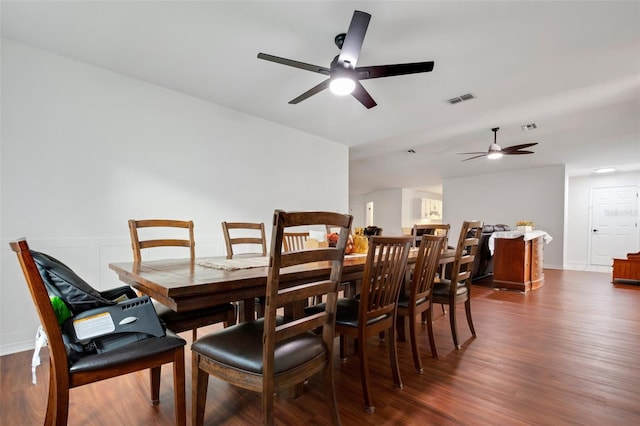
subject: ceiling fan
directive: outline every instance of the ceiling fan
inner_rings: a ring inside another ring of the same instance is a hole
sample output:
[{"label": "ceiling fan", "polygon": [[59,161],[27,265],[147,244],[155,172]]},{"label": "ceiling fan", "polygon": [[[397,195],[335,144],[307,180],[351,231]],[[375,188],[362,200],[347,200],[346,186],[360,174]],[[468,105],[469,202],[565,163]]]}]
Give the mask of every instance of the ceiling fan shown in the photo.
[{"label": "ceiling fan", "polygon": [[434,61],[374,66],[356,67],[363,42],[371,16],[370,14],[355,10],[347,33],[338,34],[335,38],[335,43],[340,50],[340,54],[335,57],[328,68],[261,53],[257,54],[258,58],[310,71],[329,76],[330,77],[289,102],[289,104],[296,104],[329,87],[333,93],[340,95],[350,94],[368,109],[378,105],[359,81],[362,80],[433,71]]},{"label": "ceiling fan", "polygon": [[524,150],[525,149],[537,145],[537,142],[510,146],[503,148],[497,144],[497,133],[499,129],[498,127],[490,129],[494,132],[494,142],[489,147],[487,152],[473,152],[457,153],[460,155],[476,155],[461,161],[466,161],[485,156],[490,159],[496,159],[500,158],[504,155],[515,155],[532,154],[535,152]]}]

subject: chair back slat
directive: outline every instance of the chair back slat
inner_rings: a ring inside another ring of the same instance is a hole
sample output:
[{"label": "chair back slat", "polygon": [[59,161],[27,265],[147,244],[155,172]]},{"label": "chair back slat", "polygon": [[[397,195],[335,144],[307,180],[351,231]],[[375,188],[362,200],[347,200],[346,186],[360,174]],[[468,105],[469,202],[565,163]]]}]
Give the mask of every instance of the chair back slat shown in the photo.
[{"label": "chair back slat", "polygon": [[187,240],[169,239],[159,239],[155,240],[139,241],[139,248],[143,249],[155,247],[171,247],[169,246],[178,247],[191,247],[191,243]]},{"label": "chair back slat", "polygon": [[279,291],[279,297],[278,299],[282,306],[298,301],[307,297],[312,297],[321,294],[326,294],[332,291],[333,287],[333,283],[330,279],[326,281],[320,281],[303,284],[294,287],[284,288]]},{"label": "chair back slat", "polygon": [[287,267],[297,265],[303,263],[309,263],[335,260],[341,258],[340,253],[334,250],[329,250],[332,248],[320,248],[316,249],[306,249],[293,252],[283,252],[280,258],[280,267]]},{"label": "chair back slat", "polygon": [[285,252],[303,250],[306,242],[309,237],[309,232],[285,232],[283,235],[283,249]]},{"label": "chair back slat", "polygon": [[323,327],[327,320],[327,316],[326,312],[322,312],[300,319],[291,321],[275,327],[276,334],[275,334],[277,341],[282,341],[307,331]]}]

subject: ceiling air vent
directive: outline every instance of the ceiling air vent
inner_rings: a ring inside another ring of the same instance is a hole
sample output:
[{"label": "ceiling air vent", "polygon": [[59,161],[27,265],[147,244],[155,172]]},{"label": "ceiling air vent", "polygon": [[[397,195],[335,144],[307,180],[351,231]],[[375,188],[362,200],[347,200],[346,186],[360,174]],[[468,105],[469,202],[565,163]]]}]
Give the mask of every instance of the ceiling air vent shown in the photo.
[{"label": "ceiling air vent", "polygon": [[521,126],[521,127],[523,131],[527,131],[532,130],[537,128],[537,125],[534,123],[530,123],[532,124],[526,124]]},{"label": "ceiling air vent", "polygon": [[472,94],[470,93],[459,96],[447,100],[451,104],[461,103],[459,102],[470,100],[475,98],[476,97]]}]

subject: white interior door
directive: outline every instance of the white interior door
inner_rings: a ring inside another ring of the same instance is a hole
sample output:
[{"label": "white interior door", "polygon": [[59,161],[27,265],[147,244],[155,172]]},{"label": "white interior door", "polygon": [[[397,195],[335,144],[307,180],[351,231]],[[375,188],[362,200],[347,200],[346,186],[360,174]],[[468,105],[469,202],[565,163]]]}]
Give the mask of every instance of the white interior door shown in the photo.
[{"label": "white interior door", "polygon": [[373,216],[374,212],[374,205],[373,201],[371,201],[366,203],[366,226],[373,226],[374,222]]},{"label": "white interior door", "polygon": [[637,252],[639,248],[638,213],[638,188],[634,186],[626,186],[623,187],[592,188],[591,197],[592,202],[591,217],[591,264],[611,266],[613,257],[619,257],[626,258],[626,253]]}]

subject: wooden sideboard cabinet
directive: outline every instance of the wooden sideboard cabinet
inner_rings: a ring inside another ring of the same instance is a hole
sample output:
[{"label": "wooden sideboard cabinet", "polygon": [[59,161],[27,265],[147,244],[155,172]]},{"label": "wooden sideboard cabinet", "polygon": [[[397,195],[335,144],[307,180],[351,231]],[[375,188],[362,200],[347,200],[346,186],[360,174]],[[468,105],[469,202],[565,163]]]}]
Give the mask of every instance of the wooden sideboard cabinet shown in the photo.
[{"label": "wooden sideboard cabinet", "polygon": [[544,284],[543,261],[543,238],[542,236],[526,241],[523,237],[515,238],[496,238],[495,243],[493,281],[493,286],[519,290],[525,292],[539,288]]},{"label": "wooden sideboard cabinet", "polygon": [[622,259],[614,258],[613,263],[612,282],[623,282],[627,281],[636,282],[640,282],[640,252],[636,253],[627,253],[627,259]]}]

